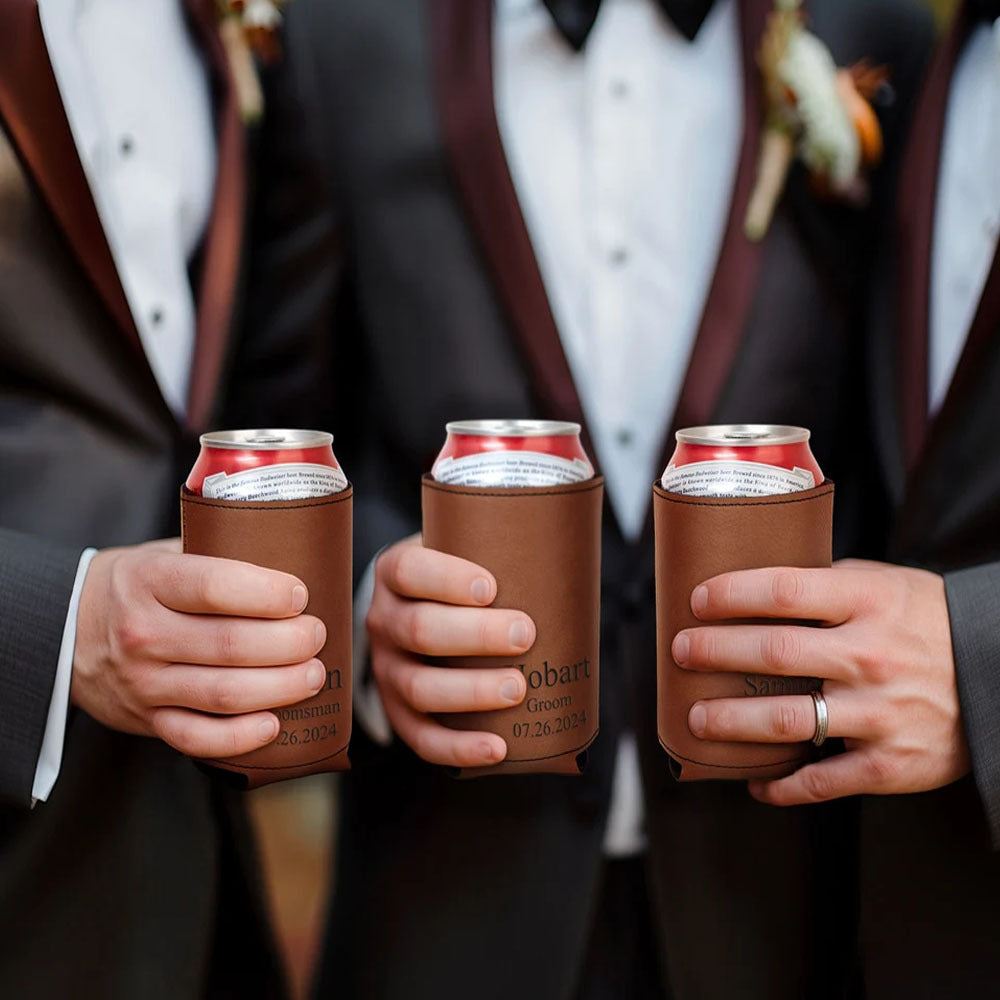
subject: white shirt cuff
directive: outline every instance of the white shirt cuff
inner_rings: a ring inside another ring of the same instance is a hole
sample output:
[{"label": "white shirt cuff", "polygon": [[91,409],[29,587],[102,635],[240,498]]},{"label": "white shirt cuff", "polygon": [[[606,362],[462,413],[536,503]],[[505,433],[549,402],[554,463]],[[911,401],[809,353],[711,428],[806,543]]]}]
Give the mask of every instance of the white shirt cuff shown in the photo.
[{"label": "white shirt cuff", "polygon": [[378,688],[370,669],[369,645],[365,621],[374,595],[375,575],[375,563],[382,550],[379,550],[367,566],[360,580],[354,596],[352,645],[353,651],[353,705],[355,718],[374,742],[381,746],[387,746],[392,742],[393,732],[382,702]]},{"label": "white shirt cuff", "polygon": [[32,806],[38,801],[46,801],[52,790],[60,772],[68,711],[80,597],[90,564],[97,552],[95,548],[88,548],[81,554],[68,608],[57,664],[45,730],[32,786]]}]

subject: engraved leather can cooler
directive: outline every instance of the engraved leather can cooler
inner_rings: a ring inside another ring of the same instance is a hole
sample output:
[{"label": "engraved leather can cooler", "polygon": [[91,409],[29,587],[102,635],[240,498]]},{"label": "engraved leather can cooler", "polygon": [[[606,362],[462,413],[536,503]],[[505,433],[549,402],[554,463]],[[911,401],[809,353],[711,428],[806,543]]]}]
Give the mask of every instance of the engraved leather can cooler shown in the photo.
[{"label": "engraved leather can cooler", "polygon": [[697,497],[671,493],[654,484],[654,505],[657,627],[657,704],[659,741],[670,758],[671,772],[680,780],[775,778],[789,774],[811,757],[811,744],[757,744],[700,740],[691,733],[687,722],[690,708],[698,700],[806,693],[820,686],[813,678],[778,678],[765,675],[685,671],[677,666],[670,651],[677,632],[700,625],[690,609],[690,596],[696,585],[727,571],[777,566],[830,567],[832,542],[833,483],[828,482],[809,491],[773,496],[729,498]]},{"label": "engraved leather can cooler", "polygon": [[523,773],[580,773],[586,750],[598,733],[599,683],[600,557],[603,478],[598,477],[574,484],[536,488],[492,488],[446,485],[423,477],[423,545],[476,562],[494,574],[498,587],[493,606],[523,610],[532,617],[538,634],[532,648],[515,660],[496,658],[441,658],[435,662],[466,667],[512,666],[524,673],[528,694],[520,705],[498,711],[441,715],[439,721],[454,728],[495,732],[508,743],[507,759],[494,767],[463,770],[463,775]]},{"label": "engraved leather can cooler", "polygon": [[281,721],[279,735],[271,744],[239,757],[206,761],[214,767],[234,773],[250,788],[284,779],[349,768],[348,749],[352,723],[351,623],[352,607],[352,487],[338,493],[309,499],[262,502],[228,501],[204,498],[181,489],[182,535],[184,552],[239,560],[293,574],[304,582],[310,594],[305,612],[321,619],[327,627],[327,640],[317,655],[327,671],[327,683],[317,695],[296,705],[272,709]]}]

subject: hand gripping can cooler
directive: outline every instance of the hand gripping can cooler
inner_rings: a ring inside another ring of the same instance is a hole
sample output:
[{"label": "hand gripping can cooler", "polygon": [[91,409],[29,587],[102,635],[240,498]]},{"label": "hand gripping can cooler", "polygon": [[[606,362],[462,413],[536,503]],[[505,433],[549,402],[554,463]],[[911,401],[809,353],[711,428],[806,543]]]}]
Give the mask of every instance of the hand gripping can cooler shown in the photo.
[{"label": "hand gripping can cooler", "polygon": [[537,633],[534,645],[518,658],[443,658],[435,662],[464,667],[512,666],[524,674],[528,691],[522,704],[498,711],[439,715],[439,721],[453,728],[498,733],[508,745],[507,758],[496,766],[463,770],[462,774],[580,773],[598,729],[599,687],[600,546],[603,478],[597,477],[581,445],[579,424],[546,421],[483,420],[448,423],[446,444],[423,482],[423,545],[476,562],[494,574],[498,588],[493,607],[521,609],[533,618]]},{"label": "hand gripping can cooler", "polygon": [[682,670],[675,663],[670,649],[677,632],[703,624],[691,612],[690,599],[695,586],[723,572],[776,566],[823,567],[831,566],[833,483],[825,481],[808,445],[809,432],[803,428],[769,425],[723,425],[677,431],[677,448],[654,492],[658,676],[657,701],[659,741],[670,758],[671,772],[680,780],[775,778],[789,774],[811,757],[811,744],[756,744],[699,740],[688,728],[688,712],[698,700],[808,693],[821,687],[819,680],[726,672],[706,673]]},{"label": "hand gripping can cooler", "polygon": [[273,708],[280,722],[280,733],[271,744],[239,757],[206,761],[214,767],[232,773],[239,784],[249,788],[284,779],[349,768],[348,747],[351,734],[352,491],[332,451],[332,434],[314,431],[265,429],[215,432],[201,436],[202,450],[181,492],[182,534],[184,552],[244,561],[293,574],[304,582],[310,594],[305,612],[321,619],[327,627],[327,640],[318,655],[326,670],[326,683],[317,695],[296,705]]}]

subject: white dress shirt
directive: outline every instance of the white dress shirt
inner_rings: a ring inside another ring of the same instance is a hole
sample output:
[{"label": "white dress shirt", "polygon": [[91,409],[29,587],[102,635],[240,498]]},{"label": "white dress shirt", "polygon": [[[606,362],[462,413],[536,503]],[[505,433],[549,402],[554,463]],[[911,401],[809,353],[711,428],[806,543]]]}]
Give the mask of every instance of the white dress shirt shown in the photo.
[{"label": "white dress shirt", "polygon": [[[732,0],[718,2],[693,43],[680,34],[653,0],[605,0],[583,52],[575,54],[558,33],[541,0],[497,0],[494,36],[495,105],[506,157],[557,326],[605,479],[610,502],[626,537],[635,541],[641,534],[661,456],[716,267],[738,166],[743,122],[742,61],[736,8]],[[640,771],[634,734],[626,732],[619,742],[604,850],[610,856],[629,856],[645,848]]]},{"label": "white dress shirt", "polygon": [[943,141],[932,248],[928,404],[932,414],[941,408],[982,295],[1000,239],[1000,21],[976,28],[962,53],[952,79]]},{"label": "white dress shirt", "polygon": [[[201,241],[210,214],[214,190],[216,155],[209,80],[199,51],[189,32],[179,0],[39,0],[39,11],[46,46],[76,146],[143,348],[165,400],[178,417],[184,415],[195,336],[196,307],[187,266]],[[59,773],[72,669],[79,596],[94,550],[86,551],[80,561],[59,656],[48,720],[33,788],[34,799],[46,799]]]}]

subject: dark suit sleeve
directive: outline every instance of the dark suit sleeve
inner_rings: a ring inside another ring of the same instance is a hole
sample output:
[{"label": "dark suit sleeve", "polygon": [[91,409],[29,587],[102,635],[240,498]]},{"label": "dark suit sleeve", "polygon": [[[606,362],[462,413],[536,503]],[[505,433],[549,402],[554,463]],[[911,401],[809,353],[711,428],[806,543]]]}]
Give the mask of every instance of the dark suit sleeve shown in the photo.
[{"label": "dark suit sleeve", "polygon": [[994,848],[1000,850],[1000,561],[944,575],[959,693],[975,779],[989,825]]},{"label": "dark suit sleeve", "polygon": [[0,528],[0,801],[29,808],[34,775],[41,747],[68,607],[81,553],[79,548],[62,546]]}]

